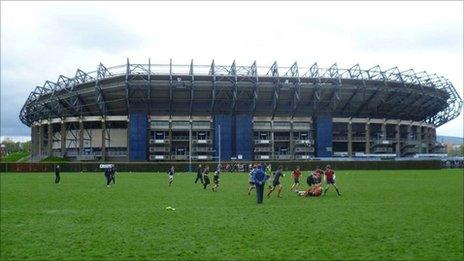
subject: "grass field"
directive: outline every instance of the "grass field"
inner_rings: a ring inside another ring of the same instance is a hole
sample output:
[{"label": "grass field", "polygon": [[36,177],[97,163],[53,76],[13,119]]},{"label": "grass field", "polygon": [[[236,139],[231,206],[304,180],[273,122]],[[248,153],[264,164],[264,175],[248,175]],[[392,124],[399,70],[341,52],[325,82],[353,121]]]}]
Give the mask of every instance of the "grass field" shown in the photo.
[{"label": "grass field", "polygon": [[[300,198],[288,191],[291,183],[288,173],[283,181],[285,190],[281,199],[274,194],[261,205],[255,203],[255,194],[246,195],[248,174],[222,174],[220,191],[203,190],[200,184],[193,184],[194,174],[176,174],[173,186],[167,187],[167,174],[137,174],[121,173],[117,178],[116,185],[106,189],[103,173],[62,173],[62,184],[53,185],[53,174],[1,173],[1,260],[22,259],[187,259],[393,259],[463,260],[463,170],[406,171],[337,171],[337,182],[343,195],[339,198],[333,190],[321,198]],[[175,207],[176,211],[166,211],[166,206]]]}]

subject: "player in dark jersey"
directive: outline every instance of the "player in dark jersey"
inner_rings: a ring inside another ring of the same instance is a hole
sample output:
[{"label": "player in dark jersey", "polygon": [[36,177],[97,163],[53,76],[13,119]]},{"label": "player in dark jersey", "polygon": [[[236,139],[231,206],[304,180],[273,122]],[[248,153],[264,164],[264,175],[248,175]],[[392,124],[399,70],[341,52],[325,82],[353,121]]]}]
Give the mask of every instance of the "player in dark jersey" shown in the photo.
[{"label": "player in dark jersey", "polygon": [[172,167],[168,170],[168,175],[169,185],[170,187],[173,182],[174,175],[175,171],[174,166],[170,166]]},{"label": "player in dark jersey", "polygon": [[324,174],[326,185],[325,189],[323,194],[325,195],[327,191],[331,184],[335,189],[336,191],[338,196],[341,196],[341,193],[340,193],[338,188],[335,183],[335,174],[330,165],[327,165],[325,170]]},{"label": "player in dark jersey", "polygon": [[55,170],[55,184],[58,184],[60,181],[60,165],[56,165]]},{"label": "player in dark jersey", "polygon": [[201,163],[200,165],[199,163],[197,170],[197,176],[195,180],[195,185],[199,179],[200,181],[203,185],[202,169]]},{"label": "player in dark jersey", "polygon": [[272,182],[272,186],[267,195],[267,197],[270,197],[270,194],[277,188],[278,188],[278,192],[277,196],[280,198],[281,197],[282,185],[281,186],[280,178],[284,176],[283,172],[282,171],[283,167],[281,166],[279,166],[277,170],[274,174],[273,180]]},{"label": "player in dark jersey", "polygon": [[219,180],[220,182],[219,176],[220,172],[221,171],[217,170],[214,172],[213,179],[213,184],[214,184],[212,188],[213,191],[216,192],[217,192],[217,191],[219,187]]},{"label": "player in dark jersey", "polygon": [[110,168],[111,170],[111,174],[110,181],[114,182],[112,183],[115,184],[115,178],[117,171],[115,166],[114,165]]},{"label": "player in dark jersey", "polygon": [[290,189],[291,191],[295,189],[296,190],[298,190],[299,186],[299,179],[301,175],[300,168],[298,165],[297,168],[295,170],[294,169],[292,173],[293,183],[291,189]]},{"label": "player in dark jersey", "polygon": [[322,170],[318,169],[315,170],[312,174],[308,176],[307,180],[306,180],[309,187],[311,187],[318,184],[321,184],[322,180]]},{"label": "player in dark jersey", "polygon": [[309,186],[307,190],[297,191],[296,192],[298,195],[303,196],[320,196],[322,193],[322,171],[318,167],[312,174],[308,176],[306,181],[308,185]]},{"label": "player in dark jersey", "polygon": [[208,175],[209,173],[209,166],[206,166],[203,171],[203,182],[204,180],[203,185],[205,190],[206,188],[210,183],[210,180]]},{"label": "player in dark jersey", "polygon": [[104,174],[107,181],[107,188],[109,188],[110,183],[112,179],[111,168],[112,167],[106,167],[104,171]]}]

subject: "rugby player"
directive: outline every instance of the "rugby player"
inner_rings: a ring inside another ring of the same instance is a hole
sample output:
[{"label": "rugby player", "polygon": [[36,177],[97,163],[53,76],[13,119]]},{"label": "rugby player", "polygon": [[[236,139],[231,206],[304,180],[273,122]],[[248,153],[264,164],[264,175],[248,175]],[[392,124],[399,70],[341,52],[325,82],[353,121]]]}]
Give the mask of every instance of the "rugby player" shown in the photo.
[{"label": "rugby player", "polygon": [[253,165],[250,169],[249,176],[249,182],[248,195],[250,195],[251,191],[251,190],[256,188],[255,183],[253,176],[253,174],[257,167],[255,166],[257,165]]},{"label": "rugby player", "polygon": [[295,189],[296,190],[298,190],[299,186],[299,179],[301,175],[300,168],[298,165],[297,168],[292,172],[293,182],[291,189],[290,189],[291,191]]},{"label": "rugby player", "polygon": [[197,170],[197,176],[194,182],[196,184],[199,179],[200,181],[203,185],[202,169],[201,163],[200,165],[199,163]]},{"label": "rugby player", "polygon": [[282,186],[280,180],[280,179],[283,175],[282,169],[284,168],[281,166],[279,166],[277,170],[274,174],[273,180],[272,182],[272,186],[267,195],[268,199],[269,198],[271,193],[276,189],[276,186],[278,189],[278,193],[277,195],[280,199],[281,197]]},{"label": "rugby player", "polygon": [[340,193],[338,188],[335,183],[335,174],[330,165],[327,165],[324,173],[324,177],[326,185],[326,186],[323,193],[325,195],[327,191],[331,184],[335,189],[336,191],[338,196],[341,196],[341,193]]},{"label": "rugby player", "polygon": [[209,173],[209,166],[206,166],[203,171],[203,185],[205,190],[206,188],[210,183],[210,180],[208,175]]},{"label": "rugby player", "polygon": [[174,166],[170,166],[172,167],[168,170],[168,175],[169,185],[170,187],[173,182],[174,174],[174,170],[175,172]]},{"label": "rugby player", "polygon": [[216,192],[217,192],[217,191],[219,187],[219,180],[220,182],[219,176],[220,172],[221,171],[217,170],[214,172],[213,179],[213,184],[214,184],[212,188],[213,191]]}]

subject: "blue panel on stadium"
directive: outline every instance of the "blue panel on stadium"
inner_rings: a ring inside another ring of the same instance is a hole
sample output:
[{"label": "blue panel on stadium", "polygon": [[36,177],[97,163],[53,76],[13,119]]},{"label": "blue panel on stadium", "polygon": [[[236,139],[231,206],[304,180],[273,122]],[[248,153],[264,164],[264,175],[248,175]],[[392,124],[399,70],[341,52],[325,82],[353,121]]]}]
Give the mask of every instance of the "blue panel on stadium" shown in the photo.
[{"label": "blue panel on stadium", "polygon": [[316,157],[332,157],[332,118],[329,116],[320,116],[315,119],[316,138],[315,142],[316,148]]},{"label": "blue panel on stadium", "polygon": [[230,160],[232,155],[232,115],[215,115],[214,120],[214,128],[215,132],[214,143],[215,157],[219,157],[219,124],[221,131],[221,160]]},{"label": "blue panel on stadium", "polygon": [[242,155],[242,160],[252,160],[252,139],[253,135],[252,130],[252,117],[248,115],[236,115],[236,129],[235,133],[236,151],[237,156]]},{"label": "blue panel on stadium", "polygon": [[129,115],[129,125],[130,123],[129,130],[129,160],[139,161],[143,161],[147,159],[147,130],[148,126],[147,115],[144,113],[133,113]]}]

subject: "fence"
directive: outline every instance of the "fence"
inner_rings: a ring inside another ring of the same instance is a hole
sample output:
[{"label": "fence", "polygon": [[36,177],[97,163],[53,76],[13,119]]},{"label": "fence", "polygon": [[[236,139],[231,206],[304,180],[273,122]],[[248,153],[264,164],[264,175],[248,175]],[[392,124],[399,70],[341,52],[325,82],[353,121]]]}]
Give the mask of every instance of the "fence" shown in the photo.
[{"label": "fence", "polygon": [[[300,166],[302,170],[312,170],[318,167],[324,168],[329,163],[335,170],[376,170],[399,169],[440,169],[442,165],[440,160],[422,160],[400,161],[387,160],[375,161],[331,161],[316,160],[312,161],[270,161],[265,163],[271,163],[274,170],[281,164],[285,170],[290,170]],[[59,164],[62,172],[102,172],[99,168],[100,163],[74,162],[68,162],[64,163],[0,163],[0,172],[51,172],[56,164]],[[118,171],[127,172],[166,172],[171,165],[175,166],[176,171],[185,172],[189,169],[189,162],[112,162],[117,167]],[[233,169],[242,169],[247,172],[249,164],[254,162],[243,162],[245,161],[235,162],[227,161],[222,163],[224,167],[228,164]],[[192,171],[195,171],[197,165],[202,163],[202,166],[209,165],[211,169],[216,169],[216,162],[194,162],[192,165]]]}]

